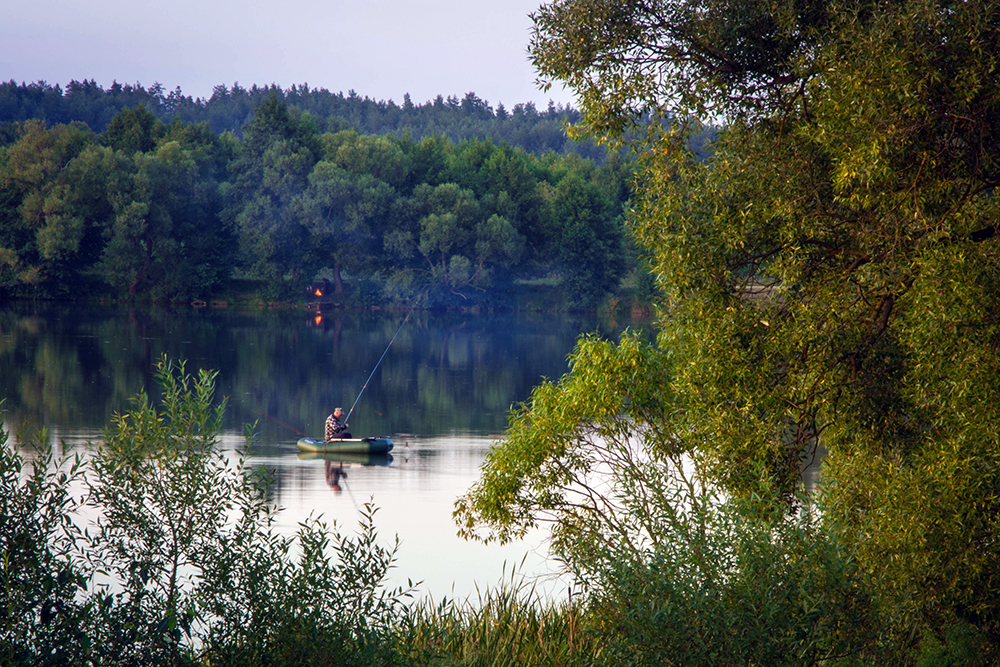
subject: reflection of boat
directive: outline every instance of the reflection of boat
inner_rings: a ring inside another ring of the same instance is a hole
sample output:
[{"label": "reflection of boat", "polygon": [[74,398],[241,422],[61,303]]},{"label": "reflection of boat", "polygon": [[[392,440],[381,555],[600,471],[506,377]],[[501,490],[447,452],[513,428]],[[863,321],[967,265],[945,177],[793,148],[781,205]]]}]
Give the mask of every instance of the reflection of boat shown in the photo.
[{"label": "reflection of boat", "polygon": [[343,452],[335,452],[331,453],[323,452],[310,452],[302,451],[297,454],[298,460],[322,460],[350,464],[355,464],[365,466],[389,466],[393,460],[393,456],[388,453],[378,454]]},{"label": "reflection of boat", "polygon": [[386,437],[336,439],[329,442],[319,439],[304,437],[298,440],[297,445],[300,451],[318,453],[348,453],[371,454],[387,454],[393,447],[392,441]]}]

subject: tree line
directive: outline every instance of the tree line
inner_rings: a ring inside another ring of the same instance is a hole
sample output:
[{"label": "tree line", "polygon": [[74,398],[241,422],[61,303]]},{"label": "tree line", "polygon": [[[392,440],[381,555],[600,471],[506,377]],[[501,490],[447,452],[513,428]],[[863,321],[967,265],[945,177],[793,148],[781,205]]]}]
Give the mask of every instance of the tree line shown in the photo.
[{"label": "tree line", "polygon": [[118,111],[99,133],[79,122],[51,125],[37,118],[8,126],[8,143],[0,148],[0,290],[12,297],[100,297],[165,301],[204,299],[227,292],[237,280],[251,284],[262,299],[296,298],[308,284],[326,279],[332,298],[371,304],[419,299],[436,306],[501,305],[526,281],[545,281],[560,288],[568,304],[591,305],[617,289],[623,276],[638,264],[624,236],[623,215],[630,196],[631,164],[619,154],[610,154],[600,165],[575,153],[535,155],[506,143],[474,138],[456,143],[439,134],[422,138],[362,134],[352,129],[324,130],[314,115],[303,112],[271,94],[254,110],[239,139],[229,131],[218,135],[206,122],[191,124],[176,117],[166,124],[142,104]]},{"label": "tree line", "polygon": [[346,94],[303,84],[284,89],[276,84],[265,86],[217,85],[208,99],[186,96],[179,87],[168,93],[159,82],[147,88],[140,84],[123,84],[116,82],[106,89],[91,80],[71,80],[65,87],[44,82],[18,83],[12,80],[0,84],[0,137],[10,137],[15,123],[39,118],[53,125],[81,121],[100,134],[116,115],[125,109],[143,106],[166,124],[176,118],[190,124],[206,123],[217,135],[228,131],[241,138],[243,127],[252,117],[256,108],[272,96],[294,108],[310,114],[321,131],[355,130],[361,134],[390,134],[398,138],[408,136],[414,139],[444,135],[453,142],[475,139],[492,139],[495,144],[505,142],[540,156],[550,150],[559,153],[575,152],[601,163],[606,151],[591,140],[573,141],[566,136],[565,125],[579,121],[580,114],[572,107],[551,103],[544,109],[537,109],[533,102],[519,103],[508,109],[500,102],[495,107],[470,91],[463,97],[438,95],[432,100],[415,104],[407,92],[400,105],[392,100],[375,100],[351,90]]}]

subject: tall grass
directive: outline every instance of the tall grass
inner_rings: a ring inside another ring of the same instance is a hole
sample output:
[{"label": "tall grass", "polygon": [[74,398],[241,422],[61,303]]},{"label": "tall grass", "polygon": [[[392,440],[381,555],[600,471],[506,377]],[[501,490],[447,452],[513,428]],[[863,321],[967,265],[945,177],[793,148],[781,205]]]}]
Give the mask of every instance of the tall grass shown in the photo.
[{"label": "tall grass", "polygon": [[408,613],[407,645],[402,648],[408,662],[440,666],[492,667],[545,665],[554,667],[591,664],[598,652],[591,633],[585,632],[581,622],[583,617],[570,591],[565,599],[556,601],[543,598],[531,583],[512,576],[494,587],[486,589],[463,601],[445,599],[439,603],[427,600],[414,604]]}]

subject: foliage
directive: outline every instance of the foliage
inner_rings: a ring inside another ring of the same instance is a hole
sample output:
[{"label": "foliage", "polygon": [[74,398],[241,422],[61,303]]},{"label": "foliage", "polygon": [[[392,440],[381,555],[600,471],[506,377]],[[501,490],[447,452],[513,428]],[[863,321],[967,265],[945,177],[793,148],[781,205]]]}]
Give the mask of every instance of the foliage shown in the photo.
[{"label": "foliage", "polygon": [[[622,273],[621,222],[616,213],[629,191],[622,185],[627,176],[618,163],[606,171],[576,158],[536,160],[506,145],[495,146],[489,141],[465,142],[456,147],[427,139],[417,144],[388,137],[365,137],[351,131],[341,131],[312,138],[302,140],[321,156],[307,171],[306,162],[277,160],[254,178],[247,148],[233,166],[236,176],[229,186],[233,199],[227,213],[242,244],[245,271],[269,281],[276,295],[288,290],[298,276],[321,275],[333,282],[332,296],[340,301],[349,295],[342,276],[348,272],[358,283],[381,286],[383,298],[411,301],[419,297],[432,306],[467,306],[490,301],[510,289],[515,280],[555,268],[567,274],[562,284],[577,301],[591,303],[616,287]],[[281,142],[303,129],[308,118],[297,121],[273,99],[271,112],[285,119],[248,128],[248,148],[255,142]],[[268,183],[281,183],[283,195],[274,194]]]},{"label": "foliage", "polygon": [[[673,406],[660,400],[660,388],[670,388],[670,372],[666,357],[634,333],[625,333],[617,346],[596,336],[582,337],[570,359],[570,371],[557,383],[547,381],[536,387],[529,402],[514,410],[503,446],[493,448],[482,467],[480,481],[457,503],[455,516],[467,537],[505,541],[524,535],[543,514],[551,514],[555,522],[554,549],[569,558],[578,539],[585,539],[584,523],[596,542],[607,540],[625,554],[636,552],[629,535],[651,533],[650,527],[641,525],[646,514],[631,514],[614,505],[603,489],[606,475],[620,475],[627,486],[644,479],[645,464],[631,439],[634,432],[640,432],[646,450],[662,452],[661,456],[680,458],[688,448],[673,439],[671,430],[656,427],[669,421]],[[482,533],[480,527],[488,527],[491,533]]]},{"label": "foliage", "polygon": [[156,147],[157,141],[165,132],[165,125],[143,106],[132,108],[126,108],[116,115],[108,125],[104,132],[105,142],[112,148],[123,152],[129,155],[136,153],[147,153]]},{"label": "foliage", "polygon": [[301,524],[298,537],[301,553],[297,563],[288,558],[290,541],[272,538],[272,543],[255,545],[255,560],[242,562],[220,548],[212,554],[219,562],[206,579],[210,588],[201,601],[216,619],[204,638],[203,660],[210,664],[231,665],[262,664],[330,664],[349,665],[394,664],[397,660],[396,637],[405,614],[404,601],[411,593],[402,589],[387,590],[380,586],[393,562],[398,543],[390,550],[378,544],[374,523],[375,507],[365,504],[355,539],[331,531],[319,520]]},{"label": "foliage", "polygon": [[959,623],[947,629],[943,642],[933,635],[925,636],[920,656],[917,661],[917,667],[948,667],[952,666],[977,667],[988,665],[995,660],[995,656],[979,631],[966,623]]},{"label": "foliage", "polygon": [[[562,0],[539,9],[531,54],[544,79],[566,81],[583,100],[583,132],[635,147],[643,165],[630,229],[648,254],[663,297],[658,346],[626,370],[630,341],[589,365],[590,343],[583,343],[569,377],[538,389],[484,467],[482,480],[459,505],[458,515],[468,533],[479,523],[505,538],[549,513],[570,564],[592,563],[595,546],[662,516],[664,503],[629,504],[671,496],[647,491],[660,478],[659,451],[685,451],[700,477],[737,500],[778,497],[792,510],[801,467],[825,447],[820,538],[850,556],[870,578],[879,631],[899,648],[893,659],[910,660],[952,628],[967,626],[989,656],[999,646],[997,512],[997,356],[998,252],[996,214],[998,86],[995,74],[1000,9],[992,2],[839,3],[738,0],[651,3]],[[724,121],[708,161],[698,160],[688,139],[701,115]],[[619,566],[642,574],[656,559],[626,557],[587,570],[622,572],[624,585],[638,586]],[[652,420],[636,414],[631,403],[647,386],[651,392]],[[591,494],[595,465],[617,482]],[[637,461],[649,466],[640,486],[626,487]],[[602,538],[574,543],[581,526]],[[671,532],[653,523],[646,540]],[[779,572],[781,580],[794,584],[793,572]],[[624,373],[639,382],[623,387]]]},{"label": "foliage", "polygon": [[553,549],[583,586],[607,664],[816,664],[828,658],[863,653],[878,638],[876,629],[868,630],[874,604],[865,592],[870,585],[849,544],[825,531],[810,509],[801,505],[797,517],[787,516],[775,483],[765,478],[756,485],[772,494],[749,502],[725,498],[711,483],[711,459],[681,431],[684,401],[671,390],[674,376],[670,355],[628,333],[616,344],[585,336],[571,358],[571,371],[557,383],[546,382],[536,388],[529,403],[516,410],[504,440],[490,452],[478,483],[457,503],[456,517],[465,534],[485,540],[515,538],[539,522],[552,523]]},{"label": "foliage", "polygon": [[142,289],[161,297],[204,297],[206,289],[218,284],[219,268],[211,266],[221,258],[214,247],[220,240],[211,237],[220,231],[212,219],[218,208],[212,191],[216,184],[203,181],[199,173],[198,157],[190,148],[175,141],[165,141],[154,151],[136,154],[132,161],[133,167],[119,178],[109,192],[115,214],[113,223],[106,232],[107,242],[98,265],[107,283],[135,298]]},{"label": "foliage", "polygon": [[496,271],[502,276],[524,255],[525,241],[508,219],[490,211],[478,201],[472,191],[461,188],[456,183],[446,183],[433,188],[425,184],[416,187],[409,205],[417,222],[414,231],[398,230],[387,238],[387,250],[405,258],[423,257],[417,266],[399,269],[393,279],[400,281],[407,273],[415,273],[417,277],[408,281],[411,285],[435,293],[435,300],[446,299],[448,294],[467,299],[465,292],[472,290],[484,291],[494,285]]},{"label": "foliage", "polygon": [[[189,377],[184,365],[162,360],[155,371],[164,393],[158,409],[140,392],[129,412],[115,416],[87,470],[79,459],[65,473],[51,469],[51,456],[44,448],[30,476],[21,475],[22,455],[5,443],[2,464],[4,614],[0,647],[11,664],[315,664],[329,660],[337,664],[387,664],[393,660],[393,637],[408,591],[381,586],[396,551],[378,544],[372,507],[365,508],[356,538],[333,533],[318,519],[302,525],[295,538],[276,535],[271,528],[274,509],[268,502],[266,474],[248,468],[244,454],[233,464],[217,446],[225,402],[214,404],[214,373],[204,371]],[[86,482],[86,502],[98,516],[93,531],[79,532],[78,501],[68,494],[72,483]]]},{"label": "foliage", "polygon": [[624,269],[624,229],[613,203],[595,182],[586,180],[571,172],[561,179],[556,187],[548,193],[545,214],[550,237],[558,244],[557,266],[565,275],[564,284],[580,303],[591,306],[599,299],[616,288]]},{"label": "foliage", "polygon": [[[305,89],[290,97],[279,89],[255,90],[239,125],[242,141],[232,134],[216,135],[207,123],[190,124],[180,112],[166,125],[156,113],[167,102],[134,87],[117,87],[112,101],[139,100],[119,110],[96,136],[84,124],[48,126],[40,120],[19,121],[6,127],[7,144],[0,148],[0,289],[7,295],[40,297],[109,296],[125,300],[184,301],[220,296],[228,279],[250,280],[263,286],[261,297],[271,300],[300,298],[312,280],[330,279],[336,301],[425,303],[437,307],[510,305],[520,282],[555,276],[568,304],[590,307],[617,290],[635,249],[624,245],[622,211],[631,194],[631,163],[615,153],[601,166],[574,153],[536,155],[505,141],[469,137],[455,144],[438,131],[414,140],[407,132],[367,135],[326,121],[321,109],[296,105],[312,95]],[[458,106],[485,122],[492,114],[483,101],[471,95]],[[80,89],[93,98],[97,85],[89,82]],[[171,93],[172,109],[184,108],[180,98]],[[4,92],[14,94],[9,84],[0,86],[0,109]]]},{"label": "foliage", "polygon": [[[129,412],[115,416],[103,435],[89,482],[88,504],[100,511],[96,532],[88,550],[96,567],[121,586],[121,593],[111,594],[103,608],[108,617],[108,625],[119,630],[101,641],[99,650],[119,661],[139,662],[145,655],[167,662],[179,661],[182,631],[190,635],[198,611],[184,589],[202,579],[206,561],[201,554],[224,536],[228,512],[235,508],[231,499],[248,493],[240,484],[253,481],[232,473],[215,447],[226,402],[213,406],[213,374],[201,370],[197,378],[187,376],[182,362],[175,373],[173,365],[161,361],[156,375],[164,390],[161,410],[155,410],[144,393],[138,393]],[[265,508],[247,507],[243,517],[252,519]]]},{"label": "foliage", "polygon": [[0,589],[0,662],[10,665],[33,664],[34,657],[48,655],[70,655],[76,651],[90,651],[90,638],[85,629],[90,612],[90,605],[79,602],[78,595],[85,587],[88,573],[76,560],[75,546],[82,536],[71,520],[80,500],[73,495],[72,487],[82,476],[82,460],[55,461],[50,450],[44,447],[34,450],[30,470],[24,470],[25,459],[8,443],[8,433],[0,426]]},{"label": "foliage", "polygon": [[113,293],[135,297],[144,293],[158,299],[182,299],[203,296],[218,285],[229,240],[218,223],[221,142],[196,128],[154,125],[148,115],[137,112],[110,126],[113,134],[103,139],[117,148],[98,145],[98,138],[79,126],[49,127],[31,120],[19,128],[18,142],[0,151],[0,189],[4,194],[6,224],[0,234],[6,286],[13,294],[55,297],[104,295],[109,287]]},{"label": "foliage", "polygon": [[215,134],[231,133],[240,137],[244,126],[258,107],[272,96],[289,107],[318,119],[324,131],[352,130],[365,135],[390,135],[397,138],[409,137],[416,141],[444,136],[454,143],[476,139],[505,142],[536,155],[552,151],[561,154],[572,152],[602,162],[606,152],[593,142],[575,143],[565,136],[565,124],[579,120],[579,113],[567,106],[551,105],[546,109],[537,109],[532,102],[515,104],[508,110],[501,102],[494,107],[471,91],[462,98],[441,95],[422,103],[414,103],[407,93],[401,103],[363,97],[351,90],[346,94],[302,84],[283,89],[277,85],[241,87],[238,83],[217,85],[208,99],[190,97],[178,88],[168,93],[159,83],[147,88],[139,84],[113,84],[105,90],[93,80],[73,81],[64,87],[40,81],[31,83],[0,82],[0,143],[5,125],[42,117],[52,124],[85,123],[96,133],[103,133],[124,110],[142,107],[165,125],[177,120],[192,124],[207,124]]},{"label": "foliage", "polygon": [[320,149],[315,125],[307,118],[294,117],[285,105],[273,96],[260,106],[246,129],[246,137],[231,165],[232,179],[228,186],[229,202],[223,218],[240,242],[240,263],[250,277],[267,281],[272,289],[272,296],[281,296],[281,287],[287,273],[296,282],[301,271],[306,241],[305,232],[290,204],[307,188],[309,175],[318,159]]},{"label": "foliage", "polygon": [[[723,416],[709,421],[715,447],[729,463],[770,441],[771,457],[790,480],[799,461],[820,441],[826,447],[831,519],[851,528],[864,564],[882,574],[894,625],[904,638],[924,627],[939,629],[962,619],[973,623],[997,643],[996,572],[1000,554],[995,547],[997,424],[996,403],[981,392],[996,383],[1000,365],[995,354],[997,249],[991,188],[997,165],[993,152],[997,95],[990,56],[965,60],[950,73],[956,40],[992,51],[994,10],[969,4],[947,13],[932,3],[913,2],[867,15],[830,13],[837,35],[797,71],[802,83],[794,107],[771,107],[776,119],[737,119],[722,137],[711,165],[673,164],[677,178],[650,182],[638,234],[657,259],[656,272],[665,278],[674,299],[673,325],[665,333],[665,344],[698,362],[687,367],[688,395],[702,398],[694,414]],[[961,91],[938,81],[968,81]],[[748,292],[761,289],[770,297],[747,298]]]},{"label": "foliage", "polygon": [[588,617],[585,609],[574,606],[572,596],[568,603],[546,600],[524,581],[517,582],[512,571],[510,579],[463,602],[446,599],[436,605],[430,599],[410,610],[407,620],[407,631],[402,649],[411,664],[426,664],[478,666],[523,665],[587,665],[600,653],[600,645],[587,632]]},{"label": "foliage", "polygon": [[15,274],[12,284],[28,286],[32,291],[49,284],[53,294],[62,296],[73,292],[78,286],[86,268],[93,263],[100,248],[101,221],[108,213],[109,206],[102,196],[110,167],[110,152],[95,145],[95,136],[80,124],[50,128],[37,121],[30,121],[21,126],[19,142],[4,150],[0,163],[0,190],[8,207],[4,214],[5,224],[0,230],[0,248],[4,248],[5,262]]},{"label": "foliage", "polygon": [[661,540],[649,549],[643,562],[616,561],[610,552],[601,552],[600,578],[591,585],[590,612],[596,616],[597,633],[606,643],[602,657],[604,664],[669,664],[704,665],[731,664],[816,665],[844,659],[863,665],[892,654],[892,647],[879,645],[879,627],[871,594],[872,583],[860,568],[849,547],[824,531],[810,511],[804,509],[799,518],[789,519],[769,508],[708,497],[696,504],[682,492],[668,500],[675,507],[690,507],[660,534]]}]

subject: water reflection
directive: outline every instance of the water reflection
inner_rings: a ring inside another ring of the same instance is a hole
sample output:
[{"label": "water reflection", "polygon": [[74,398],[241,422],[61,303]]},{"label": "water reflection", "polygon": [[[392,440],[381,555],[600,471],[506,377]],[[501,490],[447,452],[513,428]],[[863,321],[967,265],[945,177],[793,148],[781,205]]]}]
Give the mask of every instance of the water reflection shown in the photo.
[{"label": "water reflection", "polygon": [[523,561],[525,572],[549,574],[543,535],[537,532],[521,543],[500,548],[458,540],[451,516],[454,499],[473,485],[493,434],[504,431],[509,406],[526,399],[541,377],[556,378],[566,371],[566,359],[580,333],[595,330],[614,337],[627,323],[582,316],[540,315],[485,315],[413,313],[375,373],[351,417],[352,430],[358,437],[387,436],[396,444],[392,457],[352,459],[299,456],[295,444],[301,432],[320,437],[331,407],[352,404],[406,314],[393,312],[327,313],[138,309],[118,310],[47,304],[16,304],[0,309],[0,393],[7,427],[22,433],[46,427],[58,451],[86,453],[114,412],[128,410],[128,399],[144,388],[154,399],[153,365],[163,354],[188,361],[188,370],[217,369],[217,392],[229,400],[222,445],[233,452],[243,447],[243,424],[258,422],[253,463],[274,471],[273,500],[285,510],[278,517],[280,530],[292,534],[302,520],[321,515],[349,532],[357,525],[359,508],[370,501],[377,507],[376,526],[385,542],[398,534],[401,545],[395,583],[420,580],[434,597],[469,595]]},{"label": "water reflection", "polygon": [[[351,405],[406,314],[391,312],[330,313],[321,316],[295,311],[246,313],[221,310],[111,310],[54,305],[16,304],[0,310],[0,396],[7,398],[5,408],[13,420],[38,426],[99,427],[107,423],[113,412],[127,409],[127,400],[142,387],[155,396],[152,367],[162,354],[188,361],[189,369],[218,369],[217,392],[228,397],[227,428],[241,430],[244,424],[258,421],[263,445],[283,441],[293,428],[319,437],[325,419],[334,405]],[[556,378],[566,370],[566,358],[580,332],[598,330],[615,336],[623,324],[584,316],[413,314],[372,378],[351,419],[353,432],[361,437],[390,433],[495,433],[503,430],[510,405],[526,398],[541,377]],[[290,426],[262,417],[268,414]]]},{"label": "water reflection", "polygon": [[386,467],[392,464],[394,458],[390,453],[378,454],[365,454],[343,453],[339,454],[317,453],[300,453],[296,456],[300,460],[322,459],[324,463],[325,477],[327,485],[337,493],[341,493],[343,489],[341,483],[342,479],[346,482],[348,469],[353,465],[360,466],[381,466]]},{"label": "water reflection", "polygon": [[340,493],[342,490],[340,483],[342,477],[346,481],[346,473],[343,462],[339,462],[335,464],[328,459],[325,463],[326,477],[326,482],[335,492]]},{"label": "water reflection", "polygon": [[401,540],[397,566],[390,574],[392,584],[405,586],[408,580],[421,581],[420,592],[440,600],[443,596],[463,598],[497,582],[516,565],[543,591],[564,590],[564,582],[557,583],[555,564],[548,562],[545,534],[538,530],[522,541],[505,546],[473,544],[460,539],[451,517],[454,500],[478,479],[478,470],[492,441],[487,436],[449,435],[435,437],[395,438],[396,446],[389,457],[304,455],[292,453],[295,445],[289,444],[284,455],[260,455],[255,461],[273,471],[278,480],[273,490],[273,499],[283,510],[279,517],[281,530],[292,533],[299,523],[318,516],[348,532],[355,531],[363,505],[370,503],[377,507],[376,526],[383,541],[390,544],[395,535]]}]

